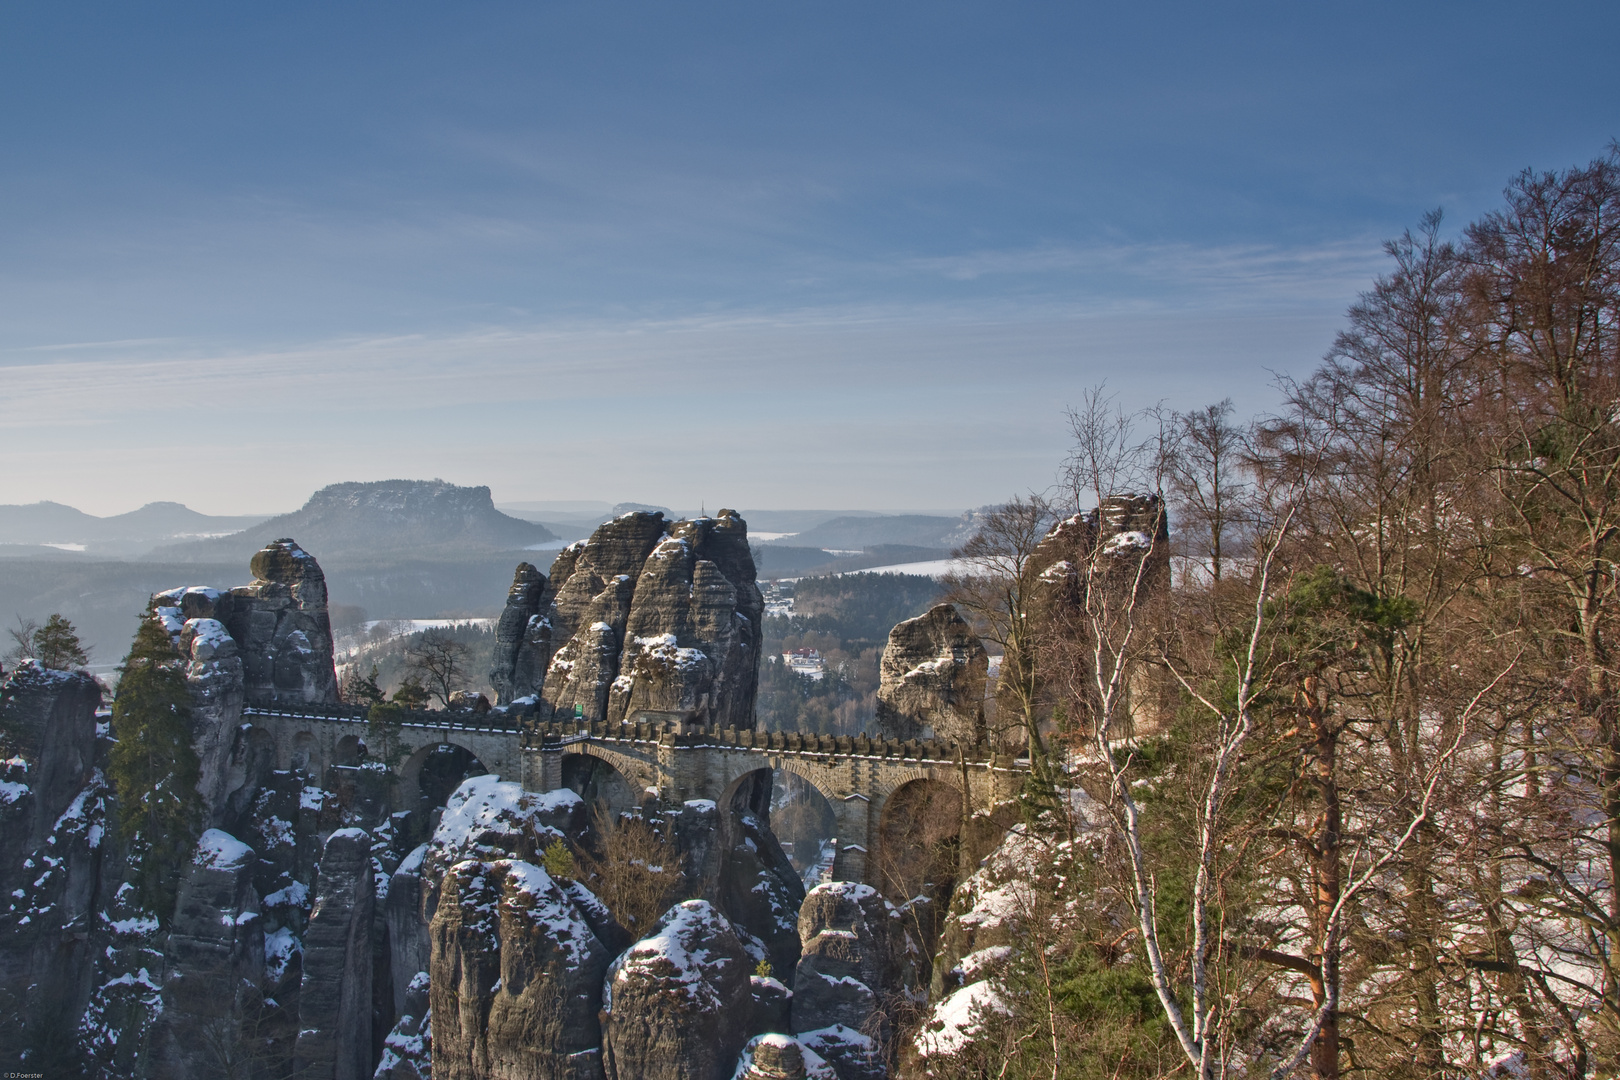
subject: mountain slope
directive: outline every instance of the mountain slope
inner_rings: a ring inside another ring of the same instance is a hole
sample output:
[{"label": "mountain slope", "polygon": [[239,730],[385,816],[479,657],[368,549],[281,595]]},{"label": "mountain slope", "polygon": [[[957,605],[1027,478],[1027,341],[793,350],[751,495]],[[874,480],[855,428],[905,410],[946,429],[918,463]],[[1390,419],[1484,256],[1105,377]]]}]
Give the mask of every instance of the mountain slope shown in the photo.
[{"label": "mountain slope", "polygon": [[37,545],[76,544],[103,555],[135,554],[159,544],[234,533],[265,520],[265,515],[237,516],[205,515],[174,502],[152,502],[134,511],[108,517],[97,517],[53,501],[24,505],[0,505],[0,545]]},{"label": "mountain slope", "polygon": [[949,549],[967,538],[962,534],[965,522],[962,518],[922,515],[884,515],[880,516],[845,516],[821,523],[785,539],[781,543],[802,547],[816,547],[837,550],[859,550],[878,545],[897,545]]},{"label": "mountain slope", "polygon": [[479,552],[512,551],[557,539],[544,525],[511,517],[494,509],[489,487],[461,487],[440,481],[391,480],[365,483],[338,483],[317,491],[302,508],[230,536],[165,547],[151,553],[151,558],[181,561],[235,561],[246,558],[272,539],[290,537],[323,562],[368,559],[387,554],[458,557]]}]

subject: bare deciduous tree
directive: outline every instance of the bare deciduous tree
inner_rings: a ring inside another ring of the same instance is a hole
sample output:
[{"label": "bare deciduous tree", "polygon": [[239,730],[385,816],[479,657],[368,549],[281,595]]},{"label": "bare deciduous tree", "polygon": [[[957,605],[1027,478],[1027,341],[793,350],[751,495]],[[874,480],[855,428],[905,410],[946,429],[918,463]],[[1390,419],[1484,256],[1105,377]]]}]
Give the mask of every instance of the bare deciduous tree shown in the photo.
[{"label": "bare deciduous tree", "polygon": [[422,633],[406,651],[407,669],[420,680],[433,695],[439,699],[444,708],[449,709],[451,695],[466,686],[471,655],[469,647],[446,633],[431,630]]}]

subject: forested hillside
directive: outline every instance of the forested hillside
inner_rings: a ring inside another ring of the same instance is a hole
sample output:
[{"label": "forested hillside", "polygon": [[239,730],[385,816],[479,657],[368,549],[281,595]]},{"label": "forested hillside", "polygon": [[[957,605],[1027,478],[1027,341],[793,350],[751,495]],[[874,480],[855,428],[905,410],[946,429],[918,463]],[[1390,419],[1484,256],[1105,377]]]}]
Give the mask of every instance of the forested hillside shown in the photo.
[{"label": "forested hillside", "polygon": [[[793,614],[767,616],[757,709],[761,727],[774,731],[798,730],[829,734],[855,734],[868,730],[875,711],[881,656],[890,630],[897,622],[920,614],[939,598],[941,586],[930,578],[898,574],[852,574],[800,579],[793,587]],[[819,679],[792,671],[781,660],[782,653],[811,648],[819,653],[826,673]]]},{"label": "forested hillside", "polygon": [[[1517,176],[1500,208],[1454,232],[1435,213],[1387,247],[1388,269],[1350,309],[1344,330],[1313,375],[1283,382],[1284,408],[1252,424],[1235,423],[1225,403],[1164,419],[1120,413],[1100,390],[1074,408],[1065,498],[1009,502],[962,553],[970,567],[952,591],[987,635],[1007,642],[1001,705],[1024,716],[1034,774],[1021,800],[1023,824],[956,894],[935,968],[949,990],[913,1042],[917,1074],[1119,1078],[1172,1076],[1609,1077],[1620,1060],[1620,700],[1613,653],[1620,610],[1620,427],[1620,147],[1583,169]],[[1188,554],[1171,576],[1164,543],[1139,525],[1100,541],[1121,489],[1163,492]]]}]

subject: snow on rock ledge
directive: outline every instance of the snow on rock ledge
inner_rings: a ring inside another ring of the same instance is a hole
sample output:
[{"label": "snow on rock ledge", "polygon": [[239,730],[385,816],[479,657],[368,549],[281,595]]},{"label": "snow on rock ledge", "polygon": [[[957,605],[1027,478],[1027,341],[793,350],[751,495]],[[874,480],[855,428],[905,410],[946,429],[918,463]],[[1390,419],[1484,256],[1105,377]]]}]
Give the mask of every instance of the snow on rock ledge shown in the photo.
[{"label": "snow on rock ledge", "polygon": [[753,1009],[750,974],[753,964],[728,919],[708,901],[689,900],[669,910],[659,922],[654,934],[632,946],[611,968],[602,1001],[607,1017],[604,1047],[615,1075],[643,1080],[682,1080],[687,1077],[723,1076],[739,1056],[751,1033],[747,1021]]},{"label": "snow on rock ledge", "polygon": [[582,798],[569,789],[541,794],[524,790],[519,783],[504,781],[490,774],[466,779],[449,797],[442,818],[429,844],[424,863],[440,869],[468,858],[506,858],[535,859],[551,841],[574,831],[586,809]]},{"label": "snow on rock ledge", "polygon": [[732,1080],[841,1080],[838,1074],[822,1057],[793,1037],[781,1034],[772,1033],[755,1037],[744,1049]]},{"label": "snow on rock ledge", "polygon": [[230,871],[235,869],[255,857],[255,852],[251,847],[222,830],[209,828],[200,836],[194,860],[199,867]]}]

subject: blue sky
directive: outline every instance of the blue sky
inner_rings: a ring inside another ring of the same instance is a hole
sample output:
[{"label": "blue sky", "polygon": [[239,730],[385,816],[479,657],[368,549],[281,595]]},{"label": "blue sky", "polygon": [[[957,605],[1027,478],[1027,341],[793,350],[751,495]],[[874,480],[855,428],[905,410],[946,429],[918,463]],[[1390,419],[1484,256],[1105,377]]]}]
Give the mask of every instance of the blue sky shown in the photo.
[{"label": "blue sky", "polygon": [[680,506],[963,508],[1048,484],[1064,451],[1062,407],[1104,379],[1124,403],[1192,407],[1230,395],[1245,412],[1271,406],[1270,371],[1308,372],[1330,341],[1345,307],[1381,268],[1379,244],[1439,205],[1454,228],[1491,207],[1514,172],[1588,161],[1620,133],[1613,53],[1620,7],[1596,4],[868,4],[4,4],[0,21],[0,502],[54,499],[106,514],[165,498],[217,513],[289,509],[325,482],[407,476],[491,484],[498,500],[630,499]]}]

